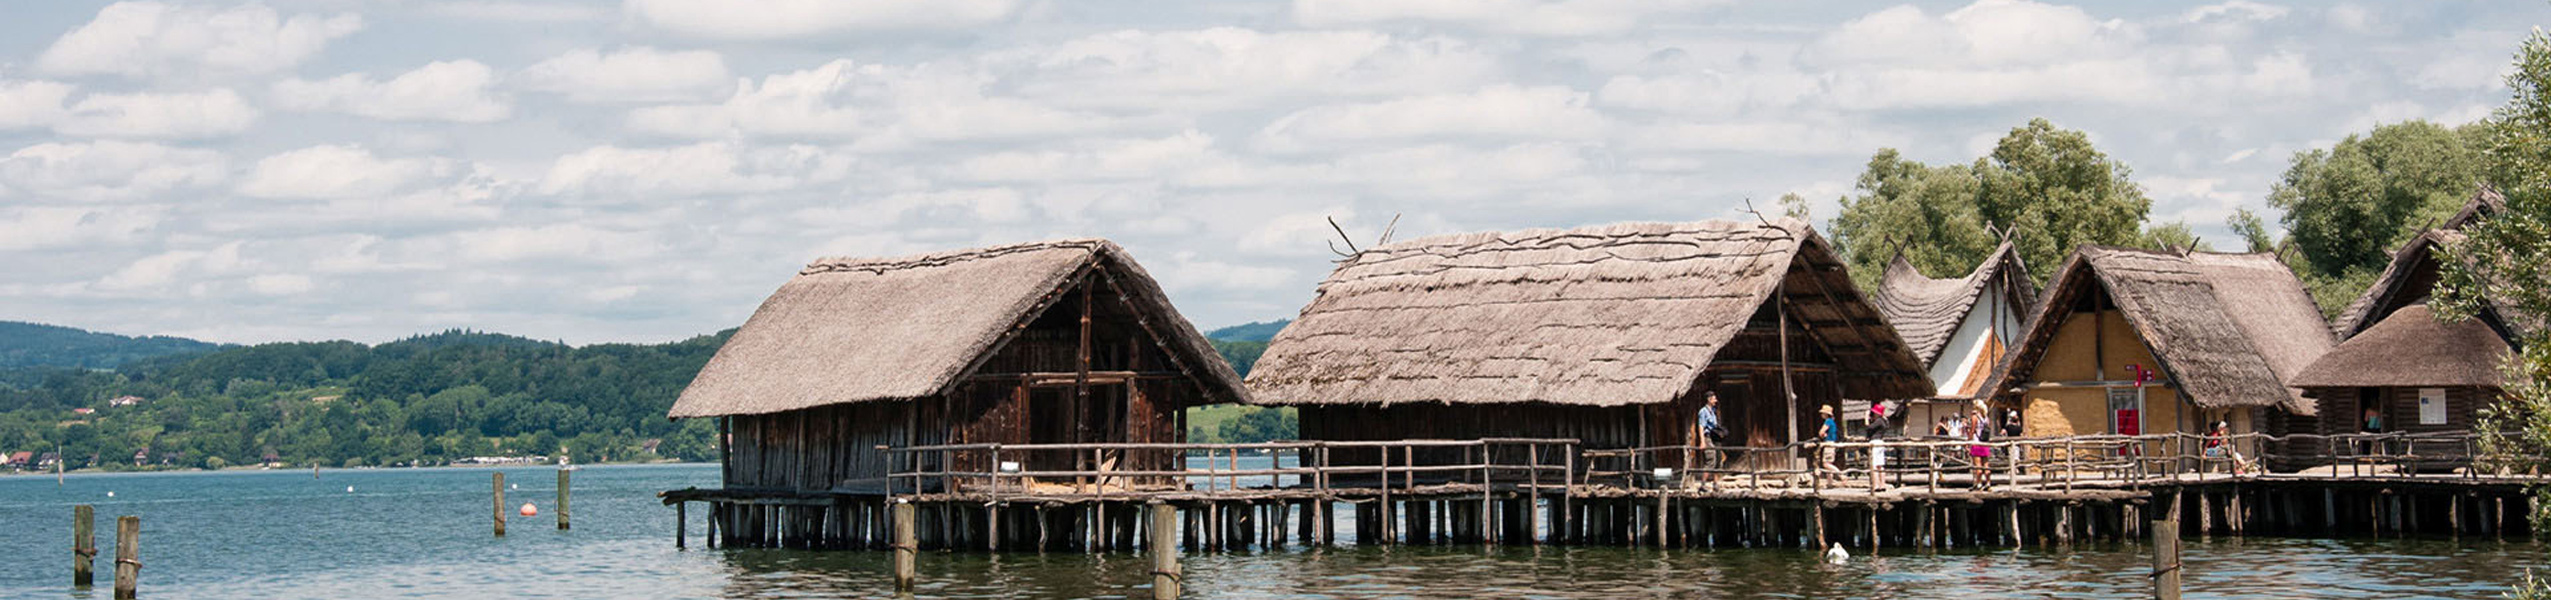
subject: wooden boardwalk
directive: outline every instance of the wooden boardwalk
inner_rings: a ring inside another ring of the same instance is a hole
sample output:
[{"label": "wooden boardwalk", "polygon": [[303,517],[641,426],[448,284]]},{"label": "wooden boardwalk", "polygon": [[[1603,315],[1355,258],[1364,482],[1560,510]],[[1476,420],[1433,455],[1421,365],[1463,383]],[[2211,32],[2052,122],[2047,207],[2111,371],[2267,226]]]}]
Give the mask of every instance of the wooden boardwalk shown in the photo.
[{"label": "wooden boardwalk", "polygon": [[[1665,546],[1986,546],[2133,538],[2160,509],[2196,523],[2187,534],[2362,535],[2526,535],[2527,486],[2551,483],[2551,477],[2491,472],[2486,462],[2436,448],[2470,448],[2469,439],[2391,436],[2233,436],[2216,450],[2195,435],[2089,436],[1996,442],[1924,441],[1851,442],[1766,448],[1663,447],[1595,450],[1561,438],[1238,444],[1134,444],[958,445],[882,448],[896,468],[886,481],[837,490],[685,489],[661,494],[668,505],[706,504],[712,545],[853,548],[889,547],[894,504],[917,507],[916,544],[929,549],[1130,551],[1143,545],[1147,506],[1175,507],[1183,546],[1200,551],[1330,544],[1593,544]],[[1186,469],[1146,471],[1112,469],[1113,464],[1185,464]],[[1078,466],[1026,471],[1025,464]],[[2309,465],[2275,472],[2262,465]]]}]

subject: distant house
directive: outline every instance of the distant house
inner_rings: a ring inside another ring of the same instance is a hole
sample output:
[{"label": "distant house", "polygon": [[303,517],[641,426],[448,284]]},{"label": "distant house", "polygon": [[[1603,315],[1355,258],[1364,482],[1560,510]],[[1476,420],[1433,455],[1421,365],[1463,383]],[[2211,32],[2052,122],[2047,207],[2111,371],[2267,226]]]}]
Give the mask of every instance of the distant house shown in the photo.
[{"label": "distant house", "polygon": [[40,468],[51,468],[61,463],[61,457],[58,453],[52,452],[45,452],[38,456],[36,466]]},{"label": "distant house", "polygon": [[34,454],[30,451],[20,451],[5,455],[5,466],[18,469],[25,469],[33,466]]},{"label": "distant house", "polygon": [[1911,262],[1899,255],[1889,264],[1871,301],[1897,330],[1927,370],[1935,390],[1931,397],[1910,402],[1892,418],[1919,433],[1923,425],[1951,412],[1964,411],[1968,399],[1975,397],[2025,330],[2035,306],[2039,290],[2010,242],[2006,241],[1963,277],[1931,278],[1920,273]]},{"label": "distant house", "polygon": [[[2497,208],[2502,202],[2494,190],[2483,190],[2443,229],[2420,232],[2397,250],[2381,276],[2332,323],[2333,334],[2343,341],[2290,383],[2317,402],[2318,417],[2290,423],[2293,433],[2346,434],[2365,432],[2368,412],[2379,417],[2383,432],[2452,433],[2472,431],[2479,411],[2503,397],[2502,366],[2518,349],[2521,333],[2541,324],[2501,305],[2485,306],[2473,320],[2444,322],[2426,306],[2441,276],[2445,248],[2461,238],[2460,226]],[[2391,448],[2429,455],[2461,454],[2462,443],[2455,441],[2409,448],[2396,445]]]},{"label": "distant house", "polygon": [[141,397],[129,395],[125,395],[110,400],[108,404],[112,407],[124,407],[137,405],[145,401]]},{"label": "distant house", "polygon": [[[732,442],[722,449],[727,489],[873,493],[885,491],[889,456],[876,447],[945,444],[1177,443],[1185,439],[1179,409],[1246,398],[1239,379],[1126,251],[1105,240],[1085,239],[1023,244],[887,259],[837,258],[813,262],[772,294],[703,368],[670,408],[670,418],[716,418]],[[1027,471],[1083,469],[1177,470],[1180,458],[1170,453],[1091,454],[1048,452],[1019,458]],[[951,469],[990,469],[984,454],[955,456]]]},{"label": "distant house", "polygon": [[[1775,448],[1813,433],[1819,407],[1839,407],[1843,400],[1926,397],[1934,390],[1917,358],[1860,291],[1826,242],[1801,220],[1650,223],[1435,236],[1368,248],[1340,263],[1296,319],[1275,336],[1247,380],[1258,404],[1298,407],[1301,439],[1331,441],[1521,437],[1578,439],[1588,448],[1620,449],[1697,443],[1696,411],[1714,393],[1731,444]],[[1460,458],[1449,454],[1411,459],[1420,464],[1447,464]]]},{"label": "distant house", "polygon": [[137,450],[133,456],[133,462],[135,466],[145,466],[149,464],[150,453],[149,448],[145,447]]},{"label": "distant house", "polygon": [[2226,421],[2235,433],[2275,430],[2261,425],[2282,419],[2282,413],[2315,414],[2312,405],[2286,383],[2334,345],[2325,322],[2295,274],[2273,254],[2182,253],[2084,245],[2068,258],[2044,293],[2027,333],[1980,396],[2002,407],[2023,410],[2026,436],[2200,433],[2213,421]]}]

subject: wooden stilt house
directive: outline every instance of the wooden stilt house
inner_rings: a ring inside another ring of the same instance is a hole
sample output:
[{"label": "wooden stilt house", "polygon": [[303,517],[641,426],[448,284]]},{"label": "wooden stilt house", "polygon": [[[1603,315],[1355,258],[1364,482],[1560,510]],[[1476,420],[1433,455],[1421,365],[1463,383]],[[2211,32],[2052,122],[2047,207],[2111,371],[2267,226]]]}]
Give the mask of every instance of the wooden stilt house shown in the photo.
[{"label": "wooden stilt house", "polygon": [[2028,330],[1980,395],[1999,407],[2023,410],[2025,435],[2204,433],[2211,422],[2227,421],[2235,433],[2254,432],[2277,411],[2311,412],[2310,404],[2284,384],[2333,345],[2326,326],[2297,276],[2272,254],[2181,253],[2085,245],[2074,252],[2058,270],[2040,302]]},{"label": "wooden stilt house", "polygon": [[[2333,334],[2343,341],[2304,371],[2292,384],[2317,402],[2318,417],[2290,423],[2293,433],[2351,434],[2368,432],[2365,418],[2369,410],[2379,417],[2382,432],[2421,434],[2471,432],[2476,425],[2478,412],[2503,396],[2502,369],[2530,321],[2498,306],[2485,306],[2473,320],[2443,322],[2425,306],[2441,277],[2443,249],[2460,237],[2459,227],[2497,207],[2500,201],[2494,191],[2484,190],[2442,229],[2421,232],[2396,251],[2382,275],[2332,323]],[[2382,446],[2390,452],[2458,458],[2465,450],[2459,440],[2433,444],[2393,443]],[[2375,449],[2362,443],[2343,450],[2327,443],[2295,453],[2341,454]]]},{"label": "wooden stilt house", "polygon": [[2025,330],[2039,291],[2011,243],[2005,241],[1964,277],[1933,278],[1923,275],[1911,262],[1900,256],[1891,261],[1871,299],[1926,367],[1934,390],[1929,397],[1907,403],[1904,412],[1893,419],[1915,430],[1905,433],[1918,436],[1937,417],[1966,408]]},{"label": "wooden stilt house", "polygon": [[[815,261],[774,293],[713,357],[671,408],[671,418],[719,418],[727,490],[871,494],[884,492],[889,457],[877,447],[972,443],[1182,442],[1178,409],[1199,404],[1237,402],[1247,397],[1237,377],[1193,326],[1178,314],[1153,279],[1118,246],[1103,240],[1067,240],[885,259],[838,258]],[[1039,453],[1022,459],[1064,463],[1023,465],[1026,470],[1177,469],[1176,456],[1092,456],[1079,453]],[[946,465],[978,472],[986,465]]]},{"label": "wooden stilt house", "polygon": [[1801,221],[1784,219],[1775,223],[1716,221],[1674,224],[1640,224],[1427,237],[1361,251],[1338,266],[1300,316],[1273,339],[1248,378],[1258,404],[1298,406],[1302,438],[1309,440],[1532,438],[1580,440],[1588,449],[1696,444],[1695,415],[1705,392],[1716,392],[1732,443],[1771,448],[1815,434],[1818,406],[1838,406],[1843,398],[1904,398],[1928,395],[1932,388],[1912,352],[1857,289],[1825,241]]}]

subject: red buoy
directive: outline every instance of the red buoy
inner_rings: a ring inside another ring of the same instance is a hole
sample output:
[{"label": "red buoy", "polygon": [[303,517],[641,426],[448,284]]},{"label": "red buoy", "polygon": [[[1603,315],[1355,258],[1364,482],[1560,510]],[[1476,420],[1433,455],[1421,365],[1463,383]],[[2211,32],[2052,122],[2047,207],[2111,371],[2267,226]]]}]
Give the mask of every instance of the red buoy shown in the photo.
[{"label": "red buoy", "polygon": [[535,516],[538,514],[538,510],[533,503],[524,503],[518,512],[523,516]]}]

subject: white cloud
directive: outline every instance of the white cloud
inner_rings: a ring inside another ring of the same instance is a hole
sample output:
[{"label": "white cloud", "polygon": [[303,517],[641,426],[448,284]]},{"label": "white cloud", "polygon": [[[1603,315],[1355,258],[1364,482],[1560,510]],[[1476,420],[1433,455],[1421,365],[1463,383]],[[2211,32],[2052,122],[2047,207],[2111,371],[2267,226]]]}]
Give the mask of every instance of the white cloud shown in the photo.
[{"label": "white cloud", "polygon": [[635,20],[661,30],[694,37],[722,39],[784,39],[851,31],[876,31],[926,29],[957,29],[994,23],[1007,17],[1017,8],[1013,0],[872,0],[853,2],[814,0],[626,0],[623,10]]},{"label": "white cloud", "polygon": [[360,146],[322,145],[280,153],[260,159],[237,190],[240,194],[256,197],[302,199],[340,199],[384,196],[408,189],[436,172],[435,162],[424,159],[380,159]]},{"label": "white cloud", "polygon": [[657,244],[642,234],[608,230],[575,223],[553,225],[506,227],[457,232],[427,242],[439,252],[449,252],[451,257],[471,262],[496,263],[549,259],[557,259],[593,262],[651,256]]},{"label": "white cloud", "polygon": [[156,227],[165,216],[166,208],[151,206],[88,207],[20,205],[0,202],[0,251],[48,249],[53,248],[94,248],[131,242],[141,234]]},{"label": "white cloud", "polygon": [[66,113],[64,103],[76,87],[66,84],[47,81],[18,81],[0,80],[0,130],[42,127],[59,121]]},{"label": "white cloud", "polygon": [[155,144],[107,140],[77,143],[42,143],[17,150],[0,161],[0,194],[29,195],[37,198],[94,201],[133,200],[177,189],[197,188],[219,184],[228,174],[222,155],[209,150],[179,148]]},{"label": "white cloud", "polygon": [[362,18],[351,14],[328,15],[300,14],[286,18],[260,3],[222,9],[172,5],[155,2],[120,2],[103,8],[92,21],[60,37],[37,58],[36,65],[44,71],[63,74],[114,74],[130,77],[191,76],[202,70],[217,74],[263,74],[295,66],[317,54],[331,41],[362,29]]},{"label": "white cloud", "polygon": [[1552,86],[1526,88],[1500,84],[1469,93],[1414,96],[1369,103],[1324,105],[1295,112],[1270,123],[1259,134],[1260,145],[1277,150],[1295,150],[1344,143],[1399,140],[1528,138],[1537,139],[1590,139],[1606,134],[1606,119],[1588,106],[1589,95],[1571,88]]},{"label": "white cloud", "polygon": [[722,93],[734,82],[721,55],[712,51],[666,51],[640,46],[617,49],[608,53],[593,49],[572,50],[525,68],[514,77],[527,89],[563,95],[569,101],[592,103],[641,102],[667,102],[693,100]]},{"label": "white cloud", "polygon": [[1353,26],[1400,21],[1440,22],[1469,26],[1493,32],[1567,36],[1613,33],[1635,28],[1650,20],[1675,13],[1688,13],[1722,3],[1716,0],[1294,0],[1292,13],[1299,22],[1315,27]]},{"label": "white cloud", "polygon": [[1404,39],[1370,31],[1320,31],[1264,32],[1230,26],[1200,30],[1155,32],[1130,30],[1079,38],[1050,47],[1035,47],[996,54],[986,61],[1026,69],[1016,85],[1020,95],[1062,106],[1130,110],[1222,110],[1284,104],[1310,99],[1374,97],[1474,89],[1504,76],[1498,56],[1464,41],[1442,37]]},{"label": "white cloud", "polygon": [[601,20],[608,17],[610,11],[601,7],[550,2],[485,1],[480,0],[444,0],[419,7],[432,14],[476,20],[535,23],[560,23]]},{"label": "white cloud", "polygon": [[1598,102],[1603,106],[1675,114],[1711,116],[1733,116],[1750,111],[1777,110],[1799,105],[1821,93],[1824,84],[1812,75],[1783,69],[1779,70],[1733,73],[1712,70],[1656,76],[1622,75],[1611,78],[1597,92]]},{"label": "white cloud", "polygon": [[602,145],[557,158],[538,186],[542,193],[577,197],[595,201],[624,201],[633,199],[754,193],[788,189],[809,184],[838,181],[848,173],[849,160],[812,146],[799,145],[771,148],[747,148],[733,143],[715,142],[665,148],[626,148]]},{"label": "white cloud", "polygon": [[759,84],[744,80],[727,100],[718,103],[645,107],[629,112],[628,126],[639,131],[687,138],[715,138],[737,136],[806,139],[869,137],[863,144],[890,148],[907,142],[1014,138],[1096,131],[1114,126],[1115,118],[1063,110],[1012,97],[985,95],[984,88],[994,82],[989,75],[956,66],[897,67],[837,60],[815,68],[766,76]]},{"label": "white cloud", "polygon": [[277,104],[283,108],[307,111],[332,111],[385,120],[481,123],[503,120],[512,113],[509,101],[493,89],[497,79],[492,68],[472,60],[436,61],[384,81],[375,81],[366,73],[351,73],[320,81],[293,79],[276,83],[274,92]]},{"label": "white cloud", "polygon": [[287,296],[306,293],[314,289],[314,283],[309,276],[297,274],[263,274],[249,277],[246,284],[253,293],[264,296]]},{"label": "white cloud", "polygon": [[237,93],[227,88],[204,92],[180,93],[90,94],[73,104],[68,113],[52,126],[55,132],[71,136],[187,139],[225,136],[246,131],[259,118],[259,112]]},{"label": "white cloud", "polygon": [[2292,10],[2286,7],[2243,0],[2231,0],[2220,4],[2206,5],[2192,9],[2183,15],[2182,20],[2189,23],[2196,23],[2210,21],[2265,21],[2281,18]]},{"label": "white cloud", "polygon": [[181,275],[201,277],[224,274],[240,267],[242,263],[240,252],[242,242],[232,241],[208,250],[175,250],[152,255],[135,261],[97,281],[96,286],[101,289],[113,291],[138,291],[164,288],[179,282]]},{"label": "white cloud", "polygon": [[[1837,122],[1752,120],[1728,122],[1667,121],[1637,128],[1625,140],[1631,147],[1651,150],[1706,151],[1815,156],[1843,156],[1866,155],[1881,147],[1901,147],[1911,139],[1879,127]],[[2001,134],[1989,134],[1995,140]]]}]

